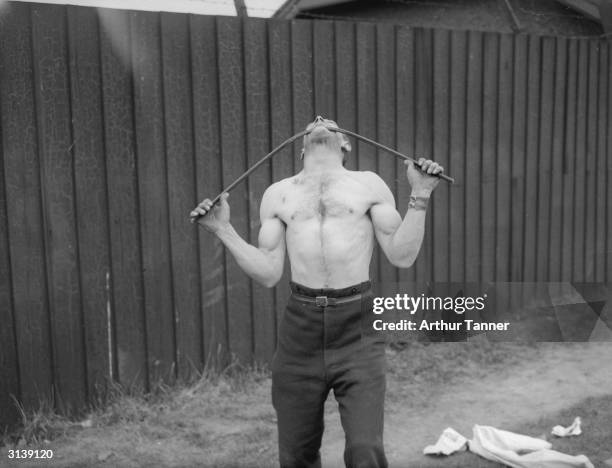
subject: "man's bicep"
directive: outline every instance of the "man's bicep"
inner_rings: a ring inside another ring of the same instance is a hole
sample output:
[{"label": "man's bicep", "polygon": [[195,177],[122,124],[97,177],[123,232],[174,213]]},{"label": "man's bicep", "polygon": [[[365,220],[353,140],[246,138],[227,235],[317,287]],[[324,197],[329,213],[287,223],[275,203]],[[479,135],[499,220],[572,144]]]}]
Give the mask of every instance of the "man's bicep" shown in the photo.
[{"label": "man's bicep", "polygon": [[370,209],[370,214],[377,237],[379,241],[394,234],[400,225],[402,220],[400,215],[395,208],[395,200],[391,191],[385,182],[377,175],[372,172],[370,182],[375,195],[376,201]]},{"label": "man's bicep", "polygon": [[389,239],[397,230],[401,224],[402,220],[400,215],[392,204],[387,202],[383,202],[374,205],[370,210],[370,214],[376,236],[383,248],[387,246],[381,244]]},{"label": "man's bicep", "polygon": [[265,253],[272,255],[276,261],[284,262],[285,244],[285,227],[283,222],[277,217],[262,218],[262,223],[259,234],[258,243],[259,249]]},{"label": "man's bicep", "polygon": [[260,216],[261,226],[259,234],[258,243],[260,250],[272,252],[281,249],[284,254],[285,226],[275,212],[279,196],[278,185],[274,184],[264,192],[260,208]]}]

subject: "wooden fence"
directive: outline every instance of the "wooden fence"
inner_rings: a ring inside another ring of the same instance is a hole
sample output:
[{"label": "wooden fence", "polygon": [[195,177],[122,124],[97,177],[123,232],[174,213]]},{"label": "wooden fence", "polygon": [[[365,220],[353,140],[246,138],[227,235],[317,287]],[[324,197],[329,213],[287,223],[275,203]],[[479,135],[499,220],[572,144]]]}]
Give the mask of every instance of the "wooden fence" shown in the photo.
[{"label": "wooden fence", "polygon": [[[145,388],[160,379],[184,378],[207,361],[231,352],[244,361],[269,360],[275,347],[277,321],[288,293],[288,268],[279,286],[271,291],[250,282],[216,239],[186,221],[196,201],[215,194],[271,148],[299,130],[317,114],[335,118],[341,125],[412,155],[427,155],[442,163],[458,182],[452,186],[440,184],[428,217],[426,242],[414,269],[397,271],[376,251],[372,278],[381,283],[424,281],[612,281],[612,247],[612,138],[611,46],[607,41],[408,28],[385,24],[315,21],[277,21],[118,11],[48,5],[10,3],[0,8],[0,111],[0,421],[15,417],[11,394],[29,408],[52,393],[59,408],[70,413],[98,395],[108,378]],[[251,243],[257,240],[259,202],[266,186],[299,170],[299,144],[283,152],[230,195],[233,224]],[[349,167],[376,171],[390,184],[403,213],[409,193],[401,163],[369,146],[355,143]]]}]

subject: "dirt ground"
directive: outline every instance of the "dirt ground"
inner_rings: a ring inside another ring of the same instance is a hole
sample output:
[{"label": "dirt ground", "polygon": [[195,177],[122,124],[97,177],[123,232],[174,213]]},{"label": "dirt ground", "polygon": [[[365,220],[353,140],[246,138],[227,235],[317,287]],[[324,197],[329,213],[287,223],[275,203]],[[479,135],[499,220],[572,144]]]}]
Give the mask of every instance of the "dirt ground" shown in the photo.
[{"label": "dirt ground", "polygon": [[[533,358],[504,367],[476,379],[462,379],[449,386],[430,389],[430,398],[426,398],[417,405],[409,404],[393,405],[386,413],[385,440],[389,462],[392,467],[425,467],[444,466],[441,460],[421,455],[425,446],[434,443],[441,432],[447,427],[452,427],[467,438],[471,438],[473,424],[485,425],[520,432],[522,425],[548,414],[556,413],[569,406],[573,406],[587,397],[610,395],[612,391],[612,343],[580,344],[560,343],[539,347]],[[327,433],[324,438],[323,458],[327,467],[343,467],[341,456],[343,444],[343,436],[336,414],[327,413]],[[550,433],[551,428],[542,427],[540,433],[526,434],[536,437],[543,433]],[[570,425],[570,421],[557,421],[557,424]]]},{"label": "dirt ground", "polygon": [[[387,454],[391,467],[499,467],[469,453],[444,458],[422,456],[423,447],[436,441],[442,431],[449,425],[470,439],[473,424],[489,425],[535,436],[550,434],[550,428],[539,422],[544,417],[556,418],[558,413],[588,399],[612,395],[612,343],[557,343],[533,345],[474,343],[438,343],[427,346],[410,346],[402,350],[388,349],[389,361],[385,440]],[[265,372],[245,377],[242,381],[220,379],[185,388],[157,400],[144,402],[135,398],[121,398],[104,411],[92,415],[85,421],[69,423],[40,447],[29,445],[19,448],[52,448],[56,457],[50,462],[9,462],[6,457],[7,447],[0,448],[0,466],[109,467],[263,467],[276,466],[276,432],[275,417],[270,401],[270,378]],[[326,429],[322,449],[323,467],[342,467],[344,439],[334,399],[330,394],[326,408]],[[585,455],[602,461],[612,457],[611,452]],[[589,418],[583,415],[584,441],[589,435]],[[571,418],[563,413],[567,420],[558,420],[555,424],[570,425]]]}]

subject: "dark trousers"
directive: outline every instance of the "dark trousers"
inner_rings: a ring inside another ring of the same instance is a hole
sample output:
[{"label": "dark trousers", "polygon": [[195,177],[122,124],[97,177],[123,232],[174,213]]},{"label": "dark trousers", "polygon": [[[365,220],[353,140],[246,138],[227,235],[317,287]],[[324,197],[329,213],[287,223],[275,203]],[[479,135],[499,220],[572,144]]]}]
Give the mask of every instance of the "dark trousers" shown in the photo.
[{"label": "dark trousers", "polygon": [[282,468],[316,468],[321,466],[320,449],[323,431],[324,403],[331,389],[338,403],[341,421],[346,437],[344,460],[347,467],[377,468],[387,466],[383,445],[383,432],[385,377],[385,355],[384,338],[373,331],[372,295],[369,281],[349,288],[314,290],[291,282],[292,293],[279,329],[278,347],[272,365],[272,401],[277,414],[279,441],[279,460]]}]

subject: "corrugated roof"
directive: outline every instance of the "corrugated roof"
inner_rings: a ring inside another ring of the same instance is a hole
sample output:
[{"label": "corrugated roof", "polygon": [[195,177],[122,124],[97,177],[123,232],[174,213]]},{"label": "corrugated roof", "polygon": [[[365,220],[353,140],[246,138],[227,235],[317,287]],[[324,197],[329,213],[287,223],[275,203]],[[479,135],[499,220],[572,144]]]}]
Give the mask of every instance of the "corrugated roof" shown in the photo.
[{"label": "corrugated roof", "polygon": [[[594,20],[601,22],[607,11],[612,11],[612,0],[555,0],[560,3],[577,11]],[[281,5],[274,16],[281,18],[292,18],[297,15],[300,11],[309,9],[329,6],[340,3],[346,3],[348,0],[286,0],[282,6]]]},{"label": "corrugated roof", "polygon": [[594,20],[601,21],[601,10],[607,6],[612,5],[612,2],[609,0],[557,0],[558,2],[563,4],[577,11]]}]

